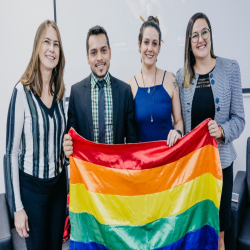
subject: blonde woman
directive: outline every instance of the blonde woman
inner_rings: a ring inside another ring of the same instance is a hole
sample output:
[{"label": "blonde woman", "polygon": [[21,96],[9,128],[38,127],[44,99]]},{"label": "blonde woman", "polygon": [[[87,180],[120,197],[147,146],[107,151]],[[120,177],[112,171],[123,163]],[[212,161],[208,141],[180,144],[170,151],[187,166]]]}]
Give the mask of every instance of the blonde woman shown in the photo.
[{"label": "blonde woman", "polygon": [[231,200],[233,181],[233,162],[236,158],[236,152],[232,142],[238,138],[244,129],[245,123],[240,71],[237,61],[223,58],[215,56],[213,49],[212,32],[212,28],[209,20],[205,14],[201,13],[195,13],[188,22],[186,33],[185,56],[185,66],[177,72],[177,79],[180,89],[180,94],[185,133],[188,133],[204,120],[208,118],[212,119],[208,124],[208,129],[211,136],[217,138],[223,176],[223,185],[219,215],[220,223],[219,246],[219,250],[224,250],[224,231],[230,227],[231,223]]},{"label": "blonde woman", "polygon": [[63,98],[65,90],[63,79],[63,74],[65,61],[61,38],[57,25],[52,21],[47,20],[40,25],[36,33],[31,59],[26,70],[19,81],[14,88],[9,107],[7,122],[7,131],[5,163],[5,174],[6,192],[9,206],[11,211],[14,212],[14,223],[18,234],[26,240],[27,249],[37,250],[38,249],[61,249],[65,215],[67,186],[66,188],[66,172],[64,168],[64,154],[62,148],[62,141],[65,130],[65,117],[63,103]]}]

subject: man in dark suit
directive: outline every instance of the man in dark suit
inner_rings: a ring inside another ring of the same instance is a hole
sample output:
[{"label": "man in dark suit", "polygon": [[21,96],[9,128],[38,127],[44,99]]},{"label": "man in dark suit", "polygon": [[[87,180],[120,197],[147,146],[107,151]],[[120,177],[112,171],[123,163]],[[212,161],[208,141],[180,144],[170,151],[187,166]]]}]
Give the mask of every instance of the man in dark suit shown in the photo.
[{"label": "man in dark suit", "polygon": [[[89,30],[86,41],[87,55],[87,59],[92,71],[88,77],[72,86],[69,102],[68,114],[67,131],[72,127],[84,138],[98,143],[116,144],[131,143],[138,142],[138,138],[135,120],[133,98],[130,86],[124,82],[112,76],[108,71],[110,66],[111,52],[108,36],[104,28],[96,26]],[[63,144],[65,153],[67,157],[73,152],[72,142],[69,135],[65,135]]]}]

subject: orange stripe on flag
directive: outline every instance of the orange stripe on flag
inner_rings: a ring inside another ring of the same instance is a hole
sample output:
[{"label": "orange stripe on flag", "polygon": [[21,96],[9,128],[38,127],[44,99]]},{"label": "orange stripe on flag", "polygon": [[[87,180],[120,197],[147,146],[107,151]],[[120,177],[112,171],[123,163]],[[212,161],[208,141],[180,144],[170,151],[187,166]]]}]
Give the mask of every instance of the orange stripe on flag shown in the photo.
[{"label": "orange stripe on flag", "polygon": [[218,149],[211,145],[207,145],[190,153],[176,161],[166,165],[150,169],[139,170],[117,169],[100,166],[72,157],[70,157],[71,174],[70,179],[70,184],[75,184],[79,183],[84,184],[85,188],[89,191],[97,193],[129,196],[133,196],[158,193],[172,188],[190,181],[204,174],[209,173],[213,175],[216,179],[222,180],[222,175],[219,167],[220,165],[220,159]]}]

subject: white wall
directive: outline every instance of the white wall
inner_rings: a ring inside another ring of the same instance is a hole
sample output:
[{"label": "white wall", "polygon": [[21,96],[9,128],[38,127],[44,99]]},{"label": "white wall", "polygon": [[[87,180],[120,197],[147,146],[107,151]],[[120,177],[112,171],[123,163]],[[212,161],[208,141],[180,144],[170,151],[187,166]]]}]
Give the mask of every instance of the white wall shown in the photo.
[{"label": "white wall", "polygon": [[[140,12],[145,18],[150,13],[158,15],[161,24],[164,28],[164,42],[161,55],[158,62],[161,67],[175,72],[181,66],[183,58],[183,39],[188,18],[196,11],[204,11],[210,17],[213,27],[215,37],[214,42],[216,55],[237,59],[240,63],[243,83],[243,87],[250,87],[249,75],[247,70],[249,66],[248,59],[250,55],[249,47],[242,45],[241,41],[247,41],[246,36],[250,34],[245,31],[239,34],[234,32],[237,27],[244,27],[245,23],[250,20],[250,16],[245,14],[249,9],[250,0],[230,1],[231,5],[226,1],[220,1],[220,9],[214,7],[218,1],[208,5],[205,0],[159,0],[155,1],[149,0],[77,0],[73,1],[57,0],[57,14],[58,24],[62,37],[66,60],[66,68],[65,77],[68,96],[71,85],[87,76],[90,71],[86,59],[85,41],[88,28],[99,23],[107,28],[112,48],[111,70],[114,75],[125,80],[140,69],[140,55],[137,50],[137,38],[141,21],[137,19]],[[8,106],[13,88],[26,68],[31,54],[35,33],[40,23],[46,19],[54,19],[53,0],[27,0],[23,1],[17,0],[0,0],[0,29],[1,35],[0,44],[1,52],[0,61],[1,85],[0,98],[1,102],[0,109],[0,139],[0,193],[4,192],[4,186],[2,161],[5,150],[6,124]],[[235,141],[238,157],[234,165],[234,171],[245,169],[246,155],[246,140],[250,135],[250,96],[245,96],[244,103],[246,118],[246,127],[240,138]],[[163,14],[151,4],[141,4],[146,2],[151,3],[155,2],[164,3],[164,10],[168,6]],[[239,40],[235,47],[228,44],[231,40],[231,36]],[[230,22],[216,22],[216,18],[223,20],[222,15],[226,18],[230,17]],[[103,16],[99,14],[103,8],[109,15]],[[233,32],[222,36],[227,28]],[[173,29],[172,25],[178,25],[177,30]],[[221,7],[227,3],[227,10]],[[132,40],[127,40],[128,36],[132,36]],[[243,54],[246,61],[240,59]],[[236,18],[236,14],[244,18]],[[123,24],[129,25],[124,29]]]},{"label": "white wall", "polygon": [[[140,56],[137,45],[139,29],[142,23],[139,17],[141,15],[146,19],[150,14],[159,17],[163,41],[157,64],[158,67],[169,71],[176,72],[183,64],[185,33],[188,21],[193,14],[197,12],[204,12],[210,20],[213,32],[213,39],[215,55],[232,59],[236,59],[239,63],[241,70],[242,84],[243,88],[250,88],[249,71],[249,65],[250,49],[246,46],[241,45],[241,41],[248,41],[250,38],[250,33],[246,32],[246,24],[250,22],[250,17],[249,13],[250,5],[250,0],[237,1],[233,0],[213,0],[209,1],[205,0],[104,0],[77,0],[73,1],[61,0],[57,2],[57,19],[64,45],[64,49],[67,60],[64,79],[66,84],[67,96],[70,94],[70,89],[71,85],[85,78],[90,72],[89,66],[86,59],[86,36],[89,28],[97,24],[102,26],[106,29],[109,36],[112,53],[110,72],[115,76],[125,81],[140,70]],[[234,143],[237,151],[238,157],[235,162],[234,167],[234,172],[241,170],[246,168],[246,141],[250,134],[250,96],[244,96],[244,103],[246,119],[246,124],[244,132]]]},{"label": "white wall", "polygon": [[111,74],[124,81],[131,77],[139,71],[141,67],[141,56],[138,50],[138,36],[141,25],[140,15],[146,19],[150,14],[159,18],[163,41],[157,63],[157,67],[166,70],[171,71],[175,73],[184,63],[184,48],[186,27],[191,16],[197,12],[204,12],[210,20],[212,26],[214,49],[215,55],[223,57],[237,60],[241,68],[243,88],[250,88],[250,84],[248,70],[249,66],[250,50],[247,46],[243,46],[241,42],[250,40],[250,33],[246,31],[248,23],[250,25],[250,0],[244,0],[239,1],[231,0],[132,0],[76,0],[72,1],[64,0],[57,0],[57,22],[61,32],[66,58],[65,79],[67,94],[69,96],[71,85],[81,80],[91,73],[86,58],[86,36],[89,29],[96,25],[101,25],[106,29],[108,34],[112,51],[112,56],[110,70]]},{"label": "white wall", "polygon": [[234,175],[236,175],[237,171],[243,170],[244,172],[246,169],[246,146],[247,138],[250,137],[250,94],[246,94],[248,95],[244,95],[243,101],[244,101],[245,116],[245,120],[246,122],[244,131],[238,139],[234,141],[234,145],[236,149],[237,153],[237,158],[234,163]]},{"label": "white wall", "polygon": [[49,19],[54,20],[54,15],[53,0],[44,0],[40,1],[28,0],[23,1],[17,0],[0,0],[0,48],[1,52],[0,59],[1,84],[0,99],[0,139],[0,193],[4,193],[3,164],[2,164],[5,151],[6,130],[7,112],[13,88],[24,72],[28,64],[32,51],[35,34],[38,27],[44,20]]},{"label": "white wall", "polygon": [[[142,23],[139,17],[141,15],[146,19],[150,14],[159,17],[163,41],[157,64],[158,67],[169,71],[176,72],[183,64],[184,47],[186,26],[190,17],[197,12],[204,12],[210,20],[212,26],[214,49],[216,55],[227,58],[236,59],[239,63],[241,69],[242,83],[243,88],[250,88],[249,71],[249,65],[250,49],[246,46],[241,46],[240,41],[246,41],[250,39],[250,33],[246,32],[246,24],[250,22],[250,17],[249,13],[250,5],[250,0],[237,1],[233,0],[213,0],[209,1],[205,0],[104,0],[77,0],[73,1],[61,0],[57,2],[57,19],[63,40],[65,53],[67,61],[65,71],[65,79],[67,94],[69,96],[71,85],[85,78],[90,72],[89,66],[86,59],[86,36],[89,28],[97,24],[102,26],[106,29],[109,36],[112,51],[112,55],[110,73],[125,81],[140,70],[140,56],[137,45],[139,29]],[[246,169],[246,141],[250,134],[250,96],[244,96],[244,103],[246,119],[246,124],[244,132],[234,143],[237,151],[238,157],[235,162],[234,167],[234,174],[238,171]]]}]

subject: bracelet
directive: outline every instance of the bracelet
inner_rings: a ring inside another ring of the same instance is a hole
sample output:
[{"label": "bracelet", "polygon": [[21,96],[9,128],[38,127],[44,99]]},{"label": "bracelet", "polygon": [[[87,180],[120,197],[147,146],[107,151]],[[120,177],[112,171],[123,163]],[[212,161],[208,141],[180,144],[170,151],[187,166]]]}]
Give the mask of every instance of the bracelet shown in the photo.
[{"label": "bracelet", "polygon": [[221,125],[217,126],[219,127],[221,134],[221,138],[224,139],[225,137],[224,130]]},{"label": "bracelet", "polygon": [[221,146],[221,139],[224,139],[225,137],[223,128],[219,125],[219,127],[218,125],[221,135],[220,133],[219,143]]},{"label": "bracelet", "polygon": [[220,126],[222,129],[222,139],[225,139],[225,135],[224,130],[222,126]]},{"label": "bracelet", "polygon": [[182,138],[182,132],[180,130],[176,130],[177,132],[178,133],[179,133]]}]

